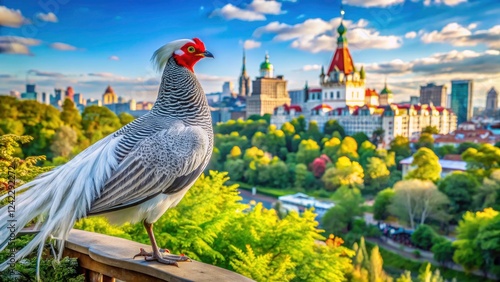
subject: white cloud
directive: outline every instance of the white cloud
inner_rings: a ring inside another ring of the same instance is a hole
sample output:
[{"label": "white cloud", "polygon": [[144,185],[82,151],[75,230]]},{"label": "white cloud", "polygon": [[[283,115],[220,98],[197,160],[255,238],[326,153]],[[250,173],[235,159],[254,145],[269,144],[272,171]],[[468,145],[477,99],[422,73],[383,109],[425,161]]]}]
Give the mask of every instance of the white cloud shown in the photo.
[{"label": "white cloud", "polygon": [[57,17],[54,13],[50,12],[46,14],[43,13],[39,13],[35,16],[39,19],[43,21],[48,22],[56,23],[58,22],[58,18]]},{"label": "white cloud", "polygon": [[348,5],[364,7],[385,7],[397,4],[404,3],[405,0],[344,0],[343,3]]},{"label": "white cloud", "polygon": [[248,50],[249,49],[259,48],[261,46],[261,42],[259,42],[254,40],[248,39],[250,40],[245,40],[243,44],[243,47]]},{"label": "white cloud", "polygon": [[22,15],[20,10],[16,10],[10,9],[4,6],[0,6],[0,26],[17,27],[21,26],[27,22],[25,18]]},{"label": "white cloud", "polygon": [[110,56],[109,59],[109,60],[118,61],[121,59],[117,56],[113,55],[114,56]]},{"label": "white cloud", "polygon": [[425,6],[429,6],[433,4],[435,5],[439,5],[443,4],[447,6],[455,6],[461,3],[464,3],[468,1],[466,0],[424,0],[424,4]]},{"label": "white cloud", "polygon": [[307,65],[303,66],[300,70],[305,71],[310,71],[317,70],[321,69],[321,66],[317,64],[312,64],[314,65]]},{"label": "white cloud", "polygon": [[[315,19],[308,19],[301,23],[293,25],[277,22],[272,22],[262,27],[257,28],[254,32],[254,37],[259,37],[267,33],[274,34],[273,40],[280,41],[287,41],[292,40],[291,46],[298,49],[309,51],[315,53],[322,51],[331,51],[336,50],[338,33],[335,31],[340,23],[340,18],[334,18],[329,21],[325,21],[316,17]],[[343,20],[344,25],[348,28],[347,37],[349,45],[356,49],[366,49],[370,48],[385,49],[392,49],[400,47],[402,43],[401,37],[391,35],[387,36],[382,35],[374,29],[368,27],[368,21],[361,19],[357,22]]]},{"label": "white cloud", "polygon": [[284,13],[281,9],[281,3],[277,1],[259,0],[254,0],[249,4],[245,6],[247,7],[241,8],[237,7],[231,4],[227,4],[220,9],[217,9],[212,12],[210,16],[219,16],[227,20],[237,19],[244,21],[261,21],[266,20],[266,15],[276,15]]},{"label": "white cloud", "polygon": [[253,0],[253,2],[248,5],[248,8],[256,12],[263,14],[268,14],[277,15],[282,13],[281,8],[281,3],[277,1],[259,0]]},{"label": "white cloud", "polygon": [[469,27],[464,27],[457,23],[449,23],[441,31],[435,30],[431,32],[425,33],[422,35],[421,40],[425,43],[450,43],[454,46],[475,46],[478,44],[485,44],[491,48],[500,48],[500,25],[494,26],[487,30],[478,30],[473,33]]},{"label": "white cloud", "polygon": [[237,19],[245,21],[258,21],[265,20],[266,18],[263,14],[252,11],[244,10],[232,5],[233,4],[227,4],[221,9],[215,10],[212,14],[212,16],[218,15],[222,17],[227,20]]},{"label": "white cloud", "polygon": [[55,43],[50,44],[50,47],[57,50],[64,51],[73,51],[78,49],[74,46],[64,43],[59,42],[55,42]]},{"label": "white cloud", "polygon": [[41,71],[33,69],[32,69],[27,72],[30,74],[32,74],[36,76],[46,77],[61,78],[66,76],[64,74],[55,72]]},{"label": "white cloud", "polygon": [[383,74],[402,75],[410,73],[420,73],[426,75],[459,75],[464,74],[473,76],[483,74],[496,74],[500,73],[500,51],[496,50],[489,50],[482,52],[478,52],[470,50],[459,51],[454,50],[446,53],[437,53],[427,57],[420,58],[410,61],[405,62],[401,60],[394,60],[389,62],[369,64],[365,66],[367,73],[376,73]]},{"label": "white cloud", "polygon": [[32,55],[31,50],[30,52],[29,46],[34,46],[38,45],[42,42],[36,39],[30,38],[21,37],[13,36],[0,36],[0,53],[7,54],[15,54],[28,55]]},{"label": "white cloud", "polygon": [[477,28],[477,23],[472,23],[468,25],[467,28],[470,30]]},{"label": "white cloud", "polygon": [[410,31],[412,32],[409,32],[405,34],[405,38],[410,39],[412,39],[416,37],[417,35],[418,34],[414,31]]}]

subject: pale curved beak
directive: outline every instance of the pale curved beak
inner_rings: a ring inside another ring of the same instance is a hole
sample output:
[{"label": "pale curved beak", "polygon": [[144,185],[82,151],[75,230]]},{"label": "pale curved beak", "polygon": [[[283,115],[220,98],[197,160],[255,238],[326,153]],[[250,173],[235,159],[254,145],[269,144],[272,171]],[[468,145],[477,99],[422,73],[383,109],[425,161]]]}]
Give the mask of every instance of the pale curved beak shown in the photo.
[{"label": "pale curved beak", "polygon": [[204,57],[213,58],[214,58],[213,54],[207,50],[203,53],[202,53]]}]

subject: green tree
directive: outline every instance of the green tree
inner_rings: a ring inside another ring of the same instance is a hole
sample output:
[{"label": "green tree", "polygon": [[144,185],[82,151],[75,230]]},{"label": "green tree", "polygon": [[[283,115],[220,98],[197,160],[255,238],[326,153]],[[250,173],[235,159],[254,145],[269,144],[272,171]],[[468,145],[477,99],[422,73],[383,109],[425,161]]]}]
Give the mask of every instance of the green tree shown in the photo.
[{"label": "green tree", "polygon": [[74,102],[69,99],[65,99],[62,106],[61,117],[62,122],[67,125],[69,126],[78,133],[81,129],[81,124],[82,118],[79,111],[76,107],[74,103]]},{"label": "green tree", "polygon": [[304,188],[306,187],[305,182],[306,184],[306,178],[308,173],[307,166],[304,164],[296,164],[295,169],[295,176],[294,187],[297,188]]},{"label": "green tree", "polygon": [[376,157],[368,158],[368,164],[366,168],[365,179],[365,185],[374,191],[378,191],[387,186],[389,180],[390,172],[387,168],[386,164],[380,159]]},{"label": "green tree", "polygon": [[433,272],[432,272],[430,263],[427,263],[426,267],[421,270],[419,274],[418,278],[420,282],[444,282],[444,279],[441,277],[439,269],[437,269]]},{"label": "green tree", "polygon": [[436,181],[440,178],[441,168],[438,158],[433,151],[427,148],[421,148],[413,155],[413,161],[411,165],[416,168],[409,171],[405,179],[418,179],[425,180]]},{"label": "green tree", "polygon": [[439,131],[437,127],[435,126],[426,126],[426,127],[422,129],[422,133],[433,134],[439,134]]},{"label": "green tree", "polygon": [[77,143],[77,134],[71,127],[67,126],[62,126],[55,132],[54,139],[50,148],[53,153],[54,157],[61,157],[68,158],[72,152],[74,147]]},{"label": "green tree", "polygon": [[454,145],[444,145],[436,148],[435,149],[436,154],[441,158],[442,158],[447,155],[452,154],[456,154],[457,152],[457,150]]},{"label": "green tree", "polygon": [[310,138],[314,140],[319,143],[320,142],[323,135],[320,131],[320,130],[316,121],[312,120],[309,123],[308,128],[306,132],[306,135]]},{"label": "green tree", "polygon": [[339,150],[341,142],[340,139],[336,138],[337,137],[332,137],[332,138],[324,143],[323,149],[322,153],[326,155],[331,159],[332,159],[336,158],[337,154],[338,149]]},{"label": "green tree", "polygon": [[466,271],[472,271],[478,269],[483,271],[488,269],[487,258],[485,254],[482,250],[478,238],[481,229],[489,225],[499,213],[491,208],[487,208],[482,211],[475,212],[466,212],[464,215],[457,228],[457,240],[453,242],[453,245],[456,249],[453,256],[453,261],[463,266]]},{"label": "green tree", "polygon": [[229,177],[234,181],[238,181],[242,180],[245,170],[245,165],[243,160],[239,159],[228,159],[224,164],[224,170],[228,172]]},{"label": "green tree", "polygon": [[467,162],[467,167],[471,169],[480,169],[489,170],[493,168],[497,168],[500,167],[500,149],[490,144],[482,144],[478,149],[472,148],[467,149],[462,155],[462,159]]},{"label": "green tree", "polygon": [[379,220],[385,220],[390,215],[389,211],[389,207],[392,203],[395,193],[393,189],[391,188],[386,188],[378,193],[376,197],[374,202],[373,209],[374,219]]},{"label": "green tree", "polygon": [[358,133],[354,133],[351,137],[355,140],[357,144],[362,144],[367,141],[369,142],[369,139],[367,135],[363,132],[356,132]]},{"label": "green tree", "polygon": [[327,190],[334,190],[344,185],[350,187],[363,188],[364,179],[363,181],[364,175],[363,170],[360,164],[354,161],[349,160],[347,157],[343,156],[338,159],[334,166],[327,169],[323,175],[322,180]]},{"label": "green tree", "polygon": [[339,148],[337,152],[337,158],[339,158],[343,156],[347,157],[352,160],[356,160],[356,162],[359,158],[359,156],[357,152],[358,148],[358,144],[356,142],[352,137],[348,136],[346,136],[342,141]]},{"label": "green tree", "polygon": [[400,157],[405,158],[411,156],[410,142],[409,142],[408,138],[407,138],[403,136],[396,136],[390,143],[390,148],[389,150],[396,153],[396,157]]},{"label": "green tree", "polygon": [[484,178],[482,185],[480,185],[476,191],[475,195],[473,197],[474,206],[479,209],[482,209],[488,207],[492,207],[495,209],[500,209],[500,169],[494,169],[491,173],[489,177]]},{"label": "green tree", "polygon": [[382,143],[384,138],[385,132],[383,128],[378,128],[374,130],[372,134],[372,142],[377,145]]},{"label": "green tree", "polygon": [[37,163],[46,159],[45,156],[30,156],[23,159],[15,156],[15,152],[19,150],[22,144],[27,144],[34,139],[30,136],[20,136],[9,134],[0,136],[0,183],[6,185],[9,179],[8,175],[9,169],[14,169],[18,182],[16,182],[17,185],[21,185],[31,180],[37,175],[50,169],[50,167],[40,167],[36,166]]},{"label": "green tree", "polygon": [[299,148],[296,156],[296,160],[298,163],[302,163],[308,165],[316,158],[320,156],[320,148],[316,141],[312,140],[313,139],[309,139],[307,140],[302,140],[299,146]]},{"label": "green tree", "polygon": [[419,248],[426,250],[430,250],[432,247],[437,236],[438,236],[430,226],[423,224],[422,224],[418,226],[418,227],[413,233],[411,236],[411,240],[414,245]]},{"label": "green tree", "polygon": [[243,251],[233,246],[230,248],[236,253],[236,257],[230,261],[231,267],[237,272],[256,281],[274,281],[278,282],[285,281],[291,281],[295,276],[293,271],[295,266],[292,262],[291,258],[287,256],[281,261],[279,263],[275,260],[273,260],[273,254],[269,253],[261,255],[256,255],[250,245],[246,245],[246,252]]},{"label": "green tree", "polygon": [[241,151],[248,149],[250,146],[249,142],[246,136],[242,136],[237,132],[232,132],[229,134],[215,134],[214,139],[214,145],[219,149],[221,157],[221,162],[224,162],[231,151],[235,146],[239,147]]},{"label": "green tree", "polygon": [[123,112],[118,115],[121,125],[123,126],[131,122],[135,119],[131,114],[124,112]]},{"label": "green tree", "polygon": [[435,243],[431,249],[434,259],[438,262],[443,265],[446,265],[453,262],[452,258],[455,250],[451,241],[444,239],[446,240],[442,240],[439,242]]},{"label": "green tree", "polygon": [[299,134],[303,132],[305,132],[306,128],[306,121],[304,116],[302,115],[297,118],[294,118],[290,123],[294,126],[295,130],[295,132]]},{"label": "green tree", "polygon": [[479,184],[476,178],[467,173],[461,172],[455,172],[448,175],[439,183],[439,190],[445,194],[450,201],[449,212],[453,215],[458,219],[462,217],[463,213],[471,209],[473,201],[473,196],[476,192],[478,188]]},{"label": "green tree", "polygon": [[413,180],[406,180],[396,183],[394,187],[395,195],[389,208],[391,214],[410,223],[411,229],[415,228],[415,222],[419,222],[419,224],[424,224],[428,218],[439,219],[446,216],[445,208],[449,201],[446,196],[438,190],[435,184],[429,181],[415,179]]},{"label": "green tree", "polygon": [[82,117],[82,126],[85,133],[86,138],[90,140],[91,143],[94,143],[112,133],[120,128],[121,124],[119,118],[111,111],[107,107],[94,106],[90,106],[85,108]]},{"label": "green tree", "polygon": [[426,133],[422,133],[419,138],[415,145],[417,149],[423,148],[427,148],[431,150],[433,150],[434,146],[434,139],[432,135],[433,134]]},{"label": "green tree", "polygon": [[341,136],[340,140],[341,139],[342,139],[346,136],[344,128],[341,126],[337,120],[329,120],[325,123],[324,128],[324,134],[328,135],[332,135],[334,132],[338,132]]}]

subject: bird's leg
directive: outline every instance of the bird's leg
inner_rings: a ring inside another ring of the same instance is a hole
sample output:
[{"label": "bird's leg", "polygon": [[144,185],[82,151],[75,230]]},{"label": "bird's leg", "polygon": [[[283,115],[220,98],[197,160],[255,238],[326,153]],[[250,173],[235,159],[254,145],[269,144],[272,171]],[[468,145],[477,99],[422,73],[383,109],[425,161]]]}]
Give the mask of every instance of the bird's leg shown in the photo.
[{"label": "bird's leg", "polygon": [[169,265],[173,265],[178,266],[177,261],[190,261],[190,259],[183,255],[168,255],[164,256],[159,252],[164,252],[171,253],[166,249],[159,249],[154,236],[153,227],[153,223],[147,223],[145,220],[143,223],[148,234],[152,247],[152,252],[147,252],[141,248],[140,253],[134,256],[134,258],[138,256],[144,256],[146,261],[151,261],[155,260],[161,263]]}]

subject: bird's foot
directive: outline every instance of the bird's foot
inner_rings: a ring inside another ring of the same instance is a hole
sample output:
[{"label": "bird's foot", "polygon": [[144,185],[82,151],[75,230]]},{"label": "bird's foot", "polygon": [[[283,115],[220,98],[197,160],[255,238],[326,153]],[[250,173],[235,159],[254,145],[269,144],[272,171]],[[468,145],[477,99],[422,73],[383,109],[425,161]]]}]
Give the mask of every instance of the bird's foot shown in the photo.
[{"label": "bird's foot", "polygon": [[157,261],[163,264],[172,265],[174,265],[178,267],[178,263],[176,262],[180,262],[191,261],[191,259],[183,254],[177,255],[168,254],[170,253],[170,251],[166,249],[159,249],[160,252],[167,253],[166,255],[161,255],[160,253],[156,254],[153,252],[147,252],[142,248],[141,247],[140,252],[133,257],[135,260],[135,257],[139,256],[143,256],[144,257],[146,261]]},{"label": "bird's foot", "polygon": [[[153,252],[147,252],[142,248],[140,248],[140,252],[138,254],[134,255],[133,259],[134,259],[139,256],[149,257],[153,256]],[[159,251],[163,253],[169,253],[171,252],[167,249],[161,249],[160,247]]]}]

